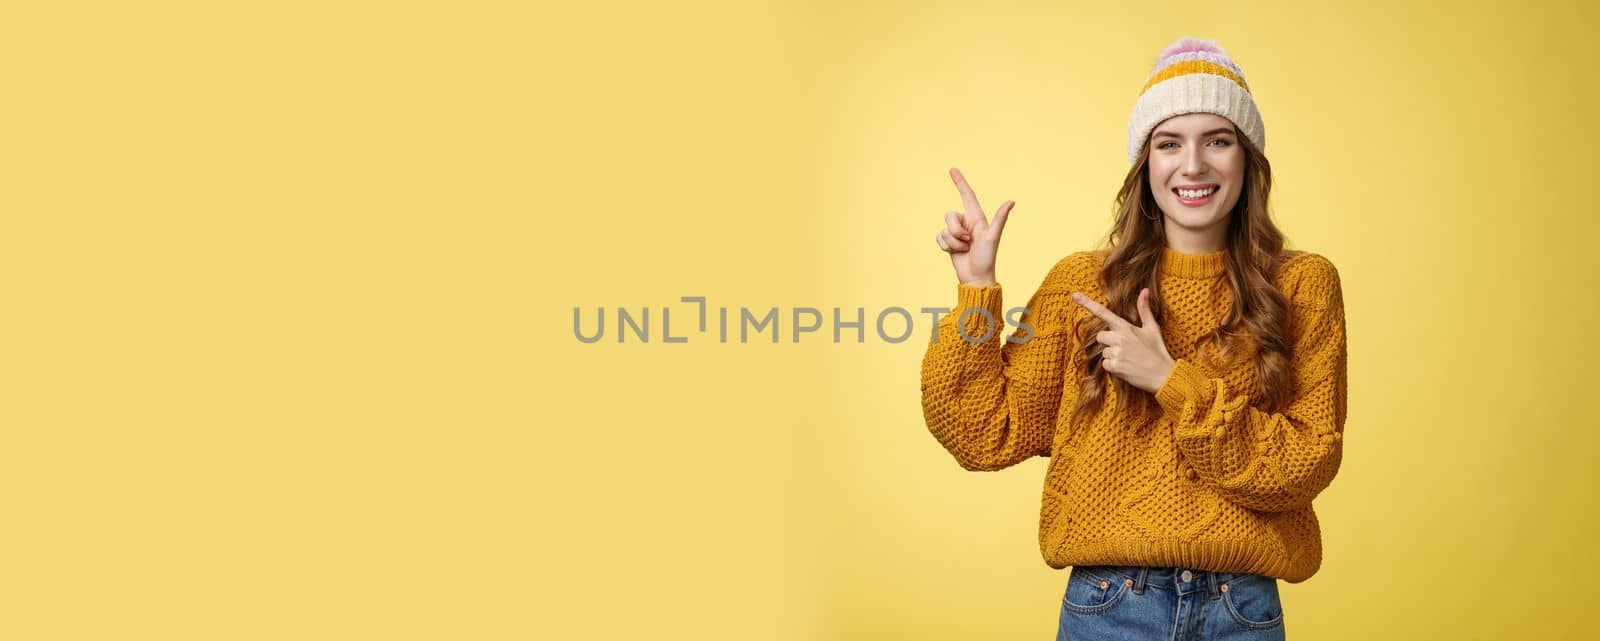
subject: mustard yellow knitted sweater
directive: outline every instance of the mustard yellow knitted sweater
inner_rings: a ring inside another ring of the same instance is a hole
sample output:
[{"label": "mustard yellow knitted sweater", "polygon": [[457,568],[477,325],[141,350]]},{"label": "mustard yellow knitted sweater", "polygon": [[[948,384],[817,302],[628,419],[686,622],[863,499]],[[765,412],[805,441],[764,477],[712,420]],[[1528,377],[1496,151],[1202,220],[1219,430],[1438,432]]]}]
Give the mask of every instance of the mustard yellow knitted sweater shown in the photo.
[{"label": "mustard yellow knitted sweater", "polygon": [[1163,340],[1177,364],[1155,396],[1160,418],[1142,422],[1114,409],[1116,389],[1108,384],[1102,410],[1089,420],[1069,425],[1086,352],[1071,327],[1090,312],[1069,298],[1074,290],[1106,303],[1097,273],[1105,258],[1104,250],[1073,253],[1057,263],[1028,303],[1019,325],[1008,342],[1004,331],[992,331],[988,340],[973,343],[989,331],[983,313],[967,314],[965,340],[956,326],[964,309],[982,308],[1005,324],[1000,286],[957,285],[957,306],[942,318],[924,356],[920,377],[924,416],[931,433],[965,470],[999,470],[1039,455],[1050,459],[1043,486],[1038,543],[1049,567],[1105,564],[1184,567],[1225,572],[1253,572],[1298,584],[1321,567],[1321,530],[1311,502],[1333,479],[1341,462],[1346,403],[1346,343],[1339,273],[1325,257],[1295,251],[1272,278],[1290,303],[1287,335],[1295,389],[1293,400],[1278,414],[1257,410],[1251,359],[1240,359],[1225,372],[1212,369],[1197,354],[1196,342],[1217,326],[1233,303],[1223,252],[1184,255],[1167,247],[1160,262],[1160,284],[1167,311],[1162,324]]}]

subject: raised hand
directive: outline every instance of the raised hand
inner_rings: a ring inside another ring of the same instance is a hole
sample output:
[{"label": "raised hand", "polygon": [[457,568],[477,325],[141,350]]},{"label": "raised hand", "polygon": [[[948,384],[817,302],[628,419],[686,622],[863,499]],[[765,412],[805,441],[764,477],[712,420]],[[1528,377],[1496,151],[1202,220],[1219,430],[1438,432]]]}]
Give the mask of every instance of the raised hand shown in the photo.
[{"label": "raised hand", "polygon": [[983,286],[996,284],[995,269],[999,240],[1014,202],[1008,200],[998,208],[991,221],[983,212],[977,198],[959,170],[952,167],[950,175],[962,197],[965,213],[950,211],[945,214],[946,226],[937,234],[936,241],[939,247],[949,253],[959,281],[964,284]]},{"label": "raised hand", "polygon": [[1111,329],[1096,333],[1096,340],[1104,346],[1102,350],[1102,363],[1105,370],[1127,381],[1134,386],[1153,394],[1163,386],[1175,364],[1166,347],[1160,329],[1148,304],[1148,287],[1140,290],[1137,308],[1140,324],[1135,325],[1117,315],[1100,303],[1078,292],[1071,293],[1073,300],[1107,323]]}]

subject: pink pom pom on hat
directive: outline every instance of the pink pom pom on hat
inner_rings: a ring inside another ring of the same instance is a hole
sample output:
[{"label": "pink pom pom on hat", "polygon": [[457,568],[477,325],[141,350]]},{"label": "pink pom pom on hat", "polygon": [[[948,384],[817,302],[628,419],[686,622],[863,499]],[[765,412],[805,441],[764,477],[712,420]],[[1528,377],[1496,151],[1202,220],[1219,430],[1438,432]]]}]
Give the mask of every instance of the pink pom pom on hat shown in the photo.
[{"label": "pink pom pom on hat", "polygon": [[1250,93],[1244,72],[1218,44],[1212,41],[1183,36],[1163,49],[1145,83],[1133,109],[1128,132],[1128,150],[1130,162],[1136,161],[1154,128],[1167,118],[1188,113],[1212,113],[1230,119],[1258,149],[1265,149],[1265,132],[1260,113]]},{"label": "pink pom pom on hat", "polygon": [[1209,52],[1226,55],[1226,53],[1217,42],[1189,37],[1182,37],[1166,47],[1158,57],[1158,61],[1179,53],[1192,52]]}]

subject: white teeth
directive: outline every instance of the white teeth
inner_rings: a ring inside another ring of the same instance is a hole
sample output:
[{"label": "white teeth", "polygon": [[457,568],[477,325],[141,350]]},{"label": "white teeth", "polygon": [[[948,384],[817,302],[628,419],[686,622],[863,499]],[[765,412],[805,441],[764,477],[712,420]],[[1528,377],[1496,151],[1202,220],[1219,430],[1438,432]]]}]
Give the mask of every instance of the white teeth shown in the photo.
[{"label": "white teeth", "polygon": [[1185,198],[1192,199],[1202,198],[1211,194],[1216,190],[1216,187],[1211,187],[1201,190],[1190,190],[1180,189],[1176,190],[1179,195]]}]

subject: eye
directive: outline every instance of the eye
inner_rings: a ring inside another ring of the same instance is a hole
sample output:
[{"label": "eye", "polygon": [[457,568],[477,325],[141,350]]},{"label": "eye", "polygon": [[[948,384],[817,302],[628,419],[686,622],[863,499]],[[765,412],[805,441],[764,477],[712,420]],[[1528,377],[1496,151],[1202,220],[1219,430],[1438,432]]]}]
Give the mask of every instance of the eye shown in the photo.
[{"label": "eye", "polygon": [[1220,146],[1224,147],[1233,144],[1229,140],[1221,138],[1216,138],[1209,142],[1216,143],[1222,143]]},{"label": "eye", "polygon": [[1167,149],[1169,145],[1175,145],[1176,143],[1169,141],[1165,141],[1158,144],[1156,149]]}]

